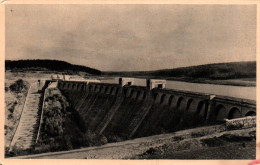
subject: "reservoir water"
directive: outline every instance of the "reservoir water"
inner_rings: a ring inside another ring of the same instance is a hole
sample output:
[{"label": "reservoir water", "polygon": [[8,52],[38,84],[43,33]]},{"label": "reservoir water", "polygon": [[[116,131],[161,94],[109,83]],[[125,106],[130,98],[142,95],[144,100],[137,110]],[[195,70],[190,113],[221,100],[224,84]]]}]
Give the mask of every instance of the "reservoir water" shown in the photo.
[{"label": "reservoir water", "polygon": [[[167,80],[166,83],[166,88],[171,89],[181,90],[188,91],[203,93],[227,96],[245,99],[256,100],[256,87],[235,86],[227,85],[207,84],[198,83],[194,83],[178,81]],[[134,81],[134,85],[141,86],[146,86],[146,81],[145,79],[135,78]],[[102,80],[102,82],[107,83],[118,83],[118,77],[114,78],[115,79]]]}]

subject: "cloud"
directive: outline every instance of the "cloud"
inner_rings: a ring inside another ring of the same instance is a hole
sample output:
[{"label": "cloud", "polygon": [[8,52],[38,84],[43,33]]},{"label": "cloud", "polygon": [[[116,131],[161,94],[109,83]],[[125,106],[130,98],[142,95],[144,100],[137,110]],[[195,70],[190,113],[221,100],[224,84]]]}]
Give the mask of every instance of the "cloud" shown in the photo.
[{"label": "cloud", "polygon": [[[7,5],[6,12],[6,59],[25,59],[38,58],[42,59],[47,58],[65,60],[69,62],[88,66],[103,70],[151,70],[219,62],[243,61],[256,60],[256,5]],[[12,8],[13,12],[9,12]]]}]

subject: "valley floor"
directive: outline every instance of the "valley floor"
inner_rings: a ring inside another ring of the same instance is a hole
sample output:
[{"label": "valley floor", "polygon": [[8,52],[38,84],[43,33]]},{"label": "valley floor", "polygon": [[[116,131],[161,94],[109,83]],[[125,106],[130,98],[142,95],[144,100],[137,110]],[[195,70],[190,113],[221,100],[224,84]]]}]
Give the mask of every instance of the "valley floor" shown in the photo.
[{"label": "valley floor", "polygon": [[[130,140],[116,143],[111,143],[101,146],[95,147],[91,147],[68,151],[41,154],[18,157],[13,158],[52,159],[255,159],[256,155],[256,147],[255,134],[256,128],[251,128],[228,131],[216,131],[216,133],[211,133],[204,135],[201,131],[207,127],[202,127],[200,128],[186,130],[168,134],[164,134]],[[211,126],[206,129],[215,128]]]}]

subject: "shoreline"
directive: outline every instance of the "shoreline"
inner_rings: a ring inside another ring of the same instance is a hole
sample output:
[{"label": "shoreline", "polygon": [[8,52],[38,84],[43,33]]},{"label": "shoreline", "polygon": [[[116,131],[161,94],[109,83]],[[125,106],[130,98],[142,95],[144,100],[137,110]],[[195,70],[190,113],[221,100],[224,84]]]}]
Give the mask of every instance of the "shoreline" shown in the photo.
[{"label": "shoreline", "polygon": [[[73,75],[77,75],[82,77],[87,78],[93,77],[98,78],[101,80],[106,79],[111,79],[117,77],[128,77],[144,79],[164,79],[170,81],[175,81],[193,83],[204,84],[223,85],[235,86],[248,87],[256,87],[256,79],[255,77],[251,78],[253,77],[228,79],[220,79],[216,80],[200,78],[196,79],[194,79],[187,77],[173,77],[153,76],[146,76],[122,75],[80,75],[79,73],[70,74],[73,76]],[[13,72],[9,70],[4,71],[7,72],[15,74],[23,73],[23,74],[27,73],[36,74],[52,74],[48,71],[17,71]],[[54,72],[53,74],[64,74],[63,72]],[[245,80],[245,79],[249,79],[250,80]]]},{"label": "shoreline", "polygon": [[[90,77],[105,77],[109,78],[120,77],[130,77],[135,78],[148,79],[146,78],[155,79],[164,79],[170,81],[175,81],[191,83],[205,84],[222,85],[238,86],[245,87],[256,87],[256,81],[242,81],[240,77],[240,79],[226,79],[220,80],[202,79],[196,79],[196,80],[189,78],[182,78],[164,77],[146,76],[124,76],[112,75],[114,76],[106,75],[102,75],[100,76],[87,76]],[[237,80],[241,80],[241,82],[237,82]]]}]

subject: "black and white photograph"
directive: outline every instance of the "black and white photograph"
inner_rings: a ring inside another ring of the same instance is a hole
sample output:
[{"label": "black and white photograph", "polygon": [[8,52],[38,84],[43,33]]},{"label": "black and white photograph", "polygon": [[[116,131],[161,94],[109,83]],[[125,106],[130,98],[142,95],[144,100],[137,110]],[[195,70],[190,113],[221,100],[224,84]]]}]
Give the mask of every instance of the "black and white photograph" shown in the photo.
[{"label": "black and white photograph", "polygon": [[257,4],[129,4],[11,4],[5,3],[5,25],[4,86],[4,130],[0,133],[4,135],[4,159],[86,159],[133,160],[253,160],[257,158],[256,144],[257,128],[256,110],[257,36]]}]

